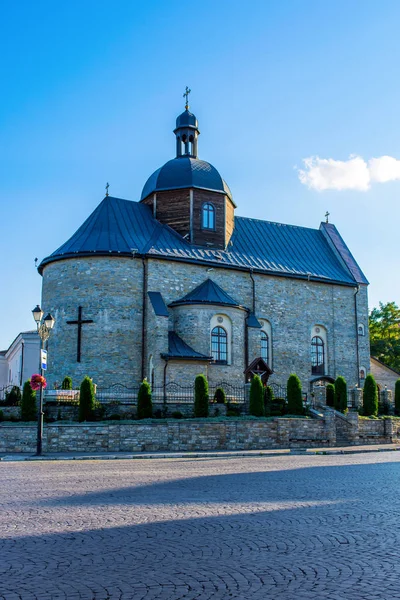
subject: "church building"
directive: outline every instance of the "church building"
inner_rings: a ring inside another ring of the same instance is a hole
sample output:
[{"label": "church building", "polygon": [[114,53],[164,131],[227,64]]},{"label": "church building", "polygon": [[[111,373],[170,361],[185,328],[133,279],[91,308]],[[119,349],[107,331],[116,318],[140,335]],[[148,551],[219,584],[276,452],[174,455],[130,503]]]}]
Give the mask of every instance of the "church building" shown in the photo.
[{"label": "church building", "polygon": [[40,263],[38,272],[43,276],[42,308],[55,317],[55,326],[49,339],[48,378],[51,387],[70,374],[76,386],[88,374],[99,387],[119,383],[132,388],[146,377],[155,387],[171,382],[190,385],[198,373],[205,373],[213,386],[223,381],[240,384],[249,380],[253,372],[261,372],[265,381],[285,384],[291,372],[299,375],[304,391],[316,380],[332,380],[342,374],[350,386],[360,383],[360,374],[368,373],[370,364],[368,331],[367,280],[334,225],[325,221],[316,229],[235,216],[236,205],[229,187],[215,167],[198,157],[199,126],[187,103],[184,112],[177,117],[175,131],[176,156],[155,171],[146,181],[139,200],[129,200],[106,196],[71,238]]}]

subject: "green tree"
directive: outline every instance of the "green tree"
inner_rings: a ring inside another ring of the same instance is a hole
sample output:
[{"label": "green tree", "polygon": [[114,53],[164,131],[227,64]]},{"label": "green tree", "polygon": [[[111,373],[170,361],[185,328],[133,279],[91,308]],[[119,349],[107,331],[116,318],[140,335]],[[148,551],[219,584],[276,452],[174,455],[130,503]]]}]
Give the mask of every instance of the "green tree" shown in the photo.
[{"label": "green tree", "polygon": [[72,379],[70,376],[66,376],[63,380],[61,387],[61,389],[66,390],[72,390]]},{"label": "green tree", "polygon": [[379,302],[379,308],[375,308],[371,311],[369,319],[370,345],[371,355],[377,358],[385,364],[395,370],[400,371],[400,309],[395,302],[389,302],[385,304]]},{"label": "green tree", "polygon": [[14,385],[9,392],[6,392],[5,397],[5,404],[9,406],[17,406],[20,404],[21,398],[21,391],[19,387],[19,386]]},{"label": "green tree", "polygon": [[271,414],[271,408],[274,401],[274,394],[273,389],[271,386],[267,386],[264,391],[264,413],[267,417]]},{"label": "green tree", "polygon": [[374,378],[372,374],[368,374],[365,380],[363,391],[363,414],[366,416],[377,416],[378,412],[378,389]]},{"label": "green tree", "polygon": [[152,396],[151,387],[148,381],[144,380],[141,385],[139,389],[138,397],[137,414],[138,419],[151,418],[153,409],[152,402]]},{"label": "green tree", "polygon": [[264,415],[264,391],[261,379],[259,375],[254,375],[251,381],[250,389],[249,408],[249,413],[253,416],[260,417]]},{"label": "green tree", "polygon": [[291,374],[288,379],[287,386],[287,391],[288,413],[294,415],[300,415],[304,413],[302,395],[301,382],[299,378],[296,374]]},{"label": "green tree", "polygon": [[335,405],[334,401],[335,395],[335,388],[334,384],[329,384],[327,385],[326,390],[326,405],[333,408]]},{"label": "green tree", "polygon": [[215,392],[214,397],[214,402],[218,403],[219,404],[226,404],[226,395],[224,390],[222,387],[218,387]]},{"label": "green tree", "polygon": [[338,411],[345,413],[347,410],[347,384],[345,378],[341,376],[338,376],[335,381],[334,408]]},{"label": "green tree", "polygon": [[22,399],[20,404],[21,418],[22,421],[35,421],[37,418],[36,393],[32,388],[29,379],[24,383],[23,390]]},{"label": "green tree", "polygon": [[80,422],[92,420],[94,418],[95,400],[94,388],[93,383],[90,377],[86,376],[83,380],[80,387],[79,412],[79,420]]},{"label": "green tree", "polygon": [[395,387],[395,395],[394,399],[395,409],[395,414],[398,416],[400,416],[400,378],[396,380]]},{"label": "green tree", "polygon": [[209,403],[208,386],[208,382],[206,378],[202,373],[195,378],[195,392],[194,411],[195,417],[207,417],[209,413]]}]

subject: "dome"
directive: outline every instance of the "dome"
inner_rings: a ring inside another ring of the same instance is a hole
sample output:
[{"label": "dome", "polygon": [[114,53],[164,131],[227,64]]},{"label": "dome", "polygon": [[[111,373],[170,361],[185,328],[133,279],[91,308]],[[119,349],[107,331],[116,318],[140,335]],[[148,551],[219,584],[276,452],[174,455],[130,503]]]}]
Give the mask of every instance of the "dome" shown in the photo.
[{"label": "dome", "polygon": [[231,191],[216,169],[208,162],[187,156],[182,156],[171,160],[152,174],[147,181],[142,191],[141,201],[154,192],[178,189],[195,188],[218,192],[225,194],[232,200]]},{"label": "dome", "polygon": [[186,109],[182,114],[177,117],[176,122],[176,129],[189,127],[190,128],[198,128],[198,122],[196,116],[190,112]]}]

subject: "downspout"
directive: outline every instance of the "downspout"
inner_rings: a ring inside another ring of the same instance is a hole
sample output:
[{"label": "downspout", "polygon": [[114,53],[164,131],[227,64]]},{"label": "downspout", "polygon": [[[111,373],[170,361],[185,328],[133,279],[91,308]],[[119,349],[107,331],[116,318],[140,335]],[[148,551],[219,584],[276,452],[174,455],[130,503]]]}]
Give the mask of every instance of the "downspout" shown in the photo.
[{"label": "downspout", "polygon": [[24,360],[24,342],[22,341],[21,347],[22,345],[21,352],[21,363],[20,380],[20,387],[22,387],[23,379]]},{"label": "downspout", "polygon": [[[250,310],[247,309],[247,317],[245,323],[244,347],[245,371],[249,364],[249,337],[248,318],[250,314]],[[255,315],[255,283],[253,275],[253,270],[250,268],[249,272],[252,283],[252,311]]]},{"label": "downspout", "polygon": [[357,300],[357,294],[359,293],[360,287],[358,283],[357,286],[356,290],[354,294],[354,300],[355,322],[356,343],[357,365],[357,382],[359,388],[360,386],[360,371],[359,350],[359,346],[358,325],[358,321]]},{"label": "downspout", "polygon": [[163,405],[164,416],[166,415],[167,411],[167,401],[166,390],[167,372],[168,362],[168,358],[165,358],[165,362],[163,378]]},{"label": "downspout", "polygon": [[147,305],[146,302],[147,288],[148,278],[147,261],[145,256],[142,256],[143,274],[142,297],[142,333],[141,356],[141,381],[143,381],[145,376],[146,348],[146,309]]},{"label": "downspout", "polygon": [[255,316],[255,281],[253,275],[253,269],[250,269],[249,271],[250,277],[252,281],[252,311]]}]

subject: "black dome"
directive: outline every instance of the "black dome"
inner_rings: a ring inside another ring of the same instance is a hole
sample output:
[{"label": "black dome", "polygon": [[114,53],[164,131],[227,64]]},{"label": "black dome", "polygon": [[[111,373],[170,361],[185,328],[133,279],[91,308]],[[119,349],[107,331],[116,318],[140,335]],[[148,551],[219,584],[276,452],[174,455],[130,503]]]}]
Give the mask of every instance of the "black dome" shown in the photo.
[{"label": "black dome", "polygon": [[152,174],[147,181],[142,191],[141,201],[152,193],[157,191],[161,191],[177,189],[192,188],[204,189],[226,194],[232,199],[232,195],[228,186],[222,178],[216,168],[209,163],[192,157],[183,156],[171,160]]},{"label": "black dome", "polygon": [[182,114],[177,117],[176,122],[176,129],[188,127],[198,129],[198,122],[196,116],[190,112],[186,109]]}]

